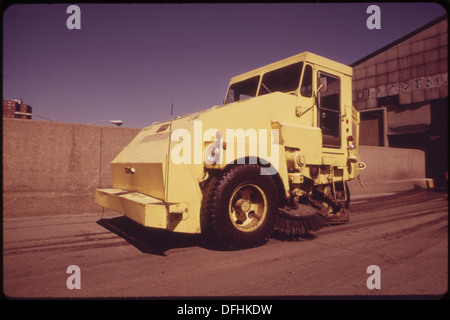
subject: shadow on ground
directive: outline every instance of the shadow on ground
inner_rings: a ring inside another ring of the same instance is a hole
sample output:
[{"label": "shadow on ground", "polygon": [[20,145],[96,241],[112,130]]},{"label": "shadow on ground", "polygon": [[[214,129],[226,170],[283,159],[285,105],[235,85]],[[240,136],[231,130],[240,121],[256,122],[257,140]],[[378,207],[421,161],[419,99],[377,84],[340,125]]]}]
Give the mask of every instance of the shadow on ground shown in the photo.
[{"label": "shadow on ground", "polygon": [[[110,218],[103,218],[97,221],[97,224],[124,239],[143,253],[162,256],[166,256],[166,251],[177,248],[201,247],[208,250],[221,251],[227,251],[215,241],[200,234],[190,234],[170,232],[165,230],[145,227],[124,216]],[[272,239],[280,241],[300,241],[313,239],[315,236],[311,234],[307,234],[295,237],[285,235],[277,232],[272,233]]]},{"label": "shadow on ground", "polygon": [[145,227],[124,216],[109,218],[103,218],[97,221],[97,224],[114,233],[124,239],[139,250],[144,253],[163,256],[166,256],[166,251],[176,248],[199,247],[212,250],[221,250],[219,246],[199,234],[189,234],[170,232],[165,230]]}]

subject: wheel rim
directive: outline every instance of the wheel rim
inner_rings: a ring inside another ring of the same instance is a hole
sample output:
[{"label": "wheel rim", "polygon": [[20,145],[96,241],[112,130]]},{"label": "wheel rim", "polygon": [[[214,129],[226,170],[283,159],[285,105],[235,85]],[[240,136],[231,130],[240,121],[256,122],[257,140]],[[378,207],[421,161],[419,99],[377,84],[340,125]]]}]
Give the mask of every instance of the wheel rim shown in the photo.
[{"label": "wheel rim", "polygon": [[244,232],[251,232],[259,228],[264,221],[267,215],[267,199],[261,188],[256,185],[248,183],[244,183],[237,187],[234,191],[230,199],[229,206],[229,212],[230,218],[235,228]]}]

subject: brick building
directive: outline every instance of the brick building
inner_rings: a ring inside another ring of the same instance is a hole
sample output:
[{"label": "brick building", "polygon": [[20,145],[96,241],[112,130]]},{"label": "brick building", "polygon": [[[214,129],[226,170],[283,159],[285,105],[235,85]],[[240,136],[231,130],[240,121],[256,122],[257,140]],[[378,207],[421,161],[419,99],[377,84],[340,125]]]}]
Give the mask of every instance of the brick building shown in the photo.
[{"label": "brick building", "polygon": [[3,118],[12,118],[27,119],[31,119],[31,115],[24,115],[18,114],[15,112],[28,113],[32,114],[32,107],[28,105],[23,104],[21,99],[15,99],[11,100],[3,100]]},{"label": "brick building", "polygon": [[354,72],[353,81],[353,104],[361,113],[361,144],[425,150],[427,163],[427,177],[433,178],[438,186],[446,185],[448,138],[448,48],[447,15],[444,15],[352,64]]}]

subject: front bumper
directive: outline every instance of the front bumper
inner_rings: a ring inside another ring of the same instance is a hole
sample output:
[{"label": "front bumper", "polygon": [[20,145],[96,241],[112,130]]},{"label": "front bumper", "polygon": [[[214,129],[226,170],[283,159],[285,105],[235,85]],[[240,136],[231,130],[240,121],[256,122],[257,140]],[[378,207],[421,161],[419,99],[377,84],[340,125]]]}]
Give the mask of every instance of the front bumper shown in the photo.
[{"label": "front bumper", "polygon": [[183,215],[188,212],[187,204],[179,203],[168,203],[141,193],[128,191],[120,189],[97,189],[95,196],[95,203],[106,208],[122,214],[144,226],[171,230],[179,222],[183,219]]}]

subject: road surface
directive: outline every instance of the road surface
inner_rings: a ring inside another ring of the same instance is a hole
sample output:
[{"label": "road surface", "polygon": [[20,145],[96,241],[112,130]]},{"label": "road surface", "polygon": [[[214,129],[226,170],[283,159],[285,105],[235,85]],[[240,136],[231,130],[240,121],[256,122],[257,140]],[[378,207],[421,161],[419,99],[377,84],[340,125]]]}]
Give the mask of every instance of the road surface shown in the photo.
[{"label": "road surface", "polygon": [[[448,194],[423,190],[354,199],[350,207],[352,220],[346,225],[327,227],[295,241],[273,238],[265,246],[241,251],[219,251],[198,235],[174,234],[159,230],[145,229],[124,217],[114,213],[7,218],[3,218],[3,291],[7,298],[54,298],[149,297],[191,298],[196,297],[267,297],[276,298],[389,296],[415,298],[439,298],[448,291]],[[76,265],[78,270],[67,268]]]}]

